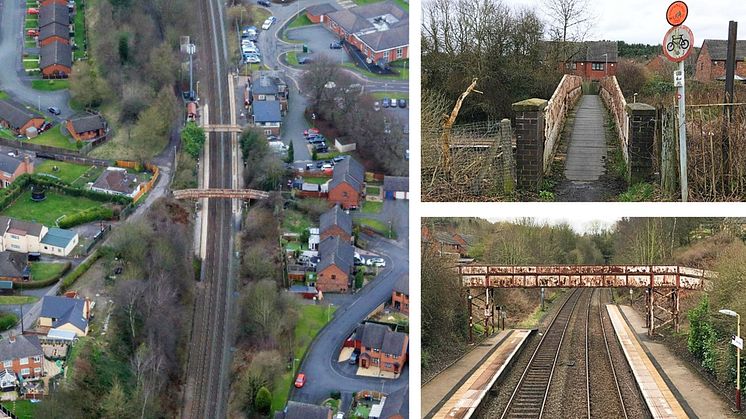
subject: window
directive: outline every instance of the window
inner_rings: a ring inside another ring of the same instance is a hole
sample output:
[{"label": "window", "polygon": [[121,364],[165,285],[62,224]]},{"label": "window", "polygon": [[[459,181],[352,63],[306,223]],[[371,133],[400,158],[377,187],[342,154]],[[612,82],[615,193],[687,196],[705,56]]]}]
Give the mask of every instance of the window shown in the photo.
[{"label": "window", "polygon": [[5,369],[12,368],[12,360],[5,360],[7,361],[3,361],[3,366]]},{"label": "window", "polygon": [[19,238],[19,236],[11,234],[11,238],[14,239],[18,240]]},{"label": "window", "polygon": [[12,244],[11,247],[15,249],[20,249],[20,246],[16,244]]},{"label": "window", "polygon": [[396,49],[396,58],[399,59],[403,57],[403,48],[400,47]]},{"label": "window", "polygon": [[380,360],[378,358],[374,358],[372,361],[373,365],[378,365],[380,364]]},{"label": "window", "polygon": [[41,368],[37,367],[35,368],[34,369],[34,373],[36,374],[40,374],[41,372]]},{"label": "window", "polygon": [[41,356],[35,356],[33,359],[34,362],[36,363],[40,363],[41,361]]},{"label": "window", "polygon": [[380,349],[376,348],[373,348],[373,352],[378,353],[380,352]]},{"label": "window", "polygon": [[332,280],[336,279],[336,275],[334,274],[332,274],[331,277]]},{"label": "window", "polygon": [[394,359],[396,359],[399,357],[395,354],[391,354],[390,357]]},{"label": "window", "polygon": [[23,365],[27,365],[29,363],[29,359],[26,357],[24,358],[20,358],[20,364]]},{"label": "window", "polygon": [[597,71],[603,71],[604,69],[604,63],[592,63],[592,70]]},{"label": "window", "polygon": [[389,55],[389,54],[388,50],[383,52],[383,59],[387,61],[388,61]]},{"label": "window", "polygon": [[272,133],[272,131],[267,129],[268,130],[264,130],[265,135],[271,135]]},{"label": "window", "polygon": [[258,95],[257,98],[257,100],[264,101],[262,100],[266,100],[266,95]]},{"label": "window", "polygon": [[573,62],[571,66],[572,70],[576,70],[577,68],[577,63]]},{"label": "window", "polygon": [[390,363],[385,363],[385,368],[390,369],[394,366]]},{"label": "window", "polygon": [[23,368],[20,373],[22,376],[29,375],[30,373],[30,369],[28,368]]}]

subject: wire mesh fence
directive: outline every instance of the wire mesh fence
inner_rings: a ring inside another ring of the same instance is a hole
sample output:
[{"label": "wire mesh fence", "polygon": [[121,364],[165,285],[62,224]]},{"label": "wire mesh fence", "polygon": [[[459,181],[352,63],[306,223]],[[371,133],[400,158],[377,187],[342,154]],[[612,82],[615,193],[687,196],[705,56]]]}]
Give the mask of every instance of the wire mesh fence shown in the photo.
[{"label": "wire mesh fence", "polygon": [[443,116],[447,111],[446,102],[435,95],[423,93],[422,138],[422,201],[474,201],[499,200],[512,192],[515,182],[515,165],[512,150],[512,134],[509,120],[491,120],[473,123],[454,125],[451,129],[444,128]]}]

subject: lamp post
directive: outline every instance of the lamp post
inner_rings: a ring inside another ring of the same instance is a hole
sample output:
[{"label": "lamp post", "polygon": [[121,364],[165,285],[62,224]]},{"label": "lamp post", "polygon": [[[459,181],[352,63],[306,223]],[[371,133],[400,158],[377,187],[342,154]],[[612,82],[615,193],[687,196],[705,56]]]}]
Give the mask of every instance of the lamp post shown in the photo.
[{"label": "lamp post", "polygon": [[[736,410],[739,411],[741,410],[741,395],[740,372],[740,360],[741,348],[736,346],[737,351],[736,382]],[[740,314],[739,314],[732,310],[726,309],[721,309],[718,313],[732,317],[736,317],[737,321],[737,325],[736,338],[740,338]]]},{"label": "lamp post", "polygon": [[604,72],[605,70],[605,76],[609,75],[608,74],[608,53],[604,53],[605,61]]},{"label": "lamp post", "polygon": [[469,312],[469,342],[473,344],[473,326],[472,305],[472,299],[473,297],[470,293],[467,298],[468,298]]},{"label": "lamp post", "polygon": [[298,358],[294,358],[293,361],[293,375],[294,375],[296,371],[296,367],[295,366],[297,361],[298,363],[299,359]]},{"label": "lamp post", "polygon": [[330,320],[330,312],[331,308],[333,305],[333,303],[331,303],[328,305],[327,314],[327,324]]}]

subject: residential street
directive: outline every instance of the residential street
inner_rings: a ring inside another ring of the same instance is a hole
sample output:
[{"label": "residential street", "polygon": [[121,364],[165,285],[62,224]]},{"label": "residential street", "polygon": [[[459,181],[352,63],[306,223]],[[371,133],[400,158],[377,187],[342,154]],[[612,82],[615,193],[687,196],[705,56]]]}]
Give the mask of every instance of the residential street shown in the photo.
[{"label": "residential street", "polygon": [[383,302],[389,300],[395,283],[403,275],[408,275],[408,203],[403,201],[388,201],[395,204],[399,221],[395,223],[399,239],[395,242],[381,238],[369,238],[370,250],[383,256],[386,260],[387,266],[377,278],[353,298],[348,305],[337,310],[332,320],[317,336],[299,370],[307,375],[307,384],[301,389],[293,389],[291,396],[292,400],[317,404],[327,398],[332,391],[341,391],[345,401],[351,400],[351,393],[366,389],[379,390],[383,387],[383,392],[388,393],[404,388],[408,383],[409,365],[404,371],[400,378],[395,380],[350,376],[337,367],[337,359],[343,342],[369,313]]},{"label": "residential street", "polygon": [[74,112],[68,105],[69,95],[67,90],[49,92],[36,90],[31,87],[21,64],[23,25],[25,13],[24,2],[8,0],[0,0],[0,90],[4,91],[18,101],[34,107],[40,107],[45,116],[51,116],[46,111],[47,107],[54,106],[60,109],[62,114],[57,117],[62,119],[72,116]]}]

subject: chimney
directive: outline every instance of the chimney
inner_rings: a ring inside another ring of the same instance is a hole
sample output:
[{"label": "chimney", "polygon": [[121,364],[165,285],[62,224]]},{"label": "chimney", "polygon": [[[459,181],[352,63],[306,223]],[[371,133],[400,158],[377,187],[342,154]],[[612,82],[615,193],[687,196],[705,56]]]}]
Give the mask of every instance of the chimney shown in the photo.
[{"label": "chimney", "polygon": [[11,332],[9,336],[9,342],[11,343],[15,343],[16,339],[15,334]]}]

